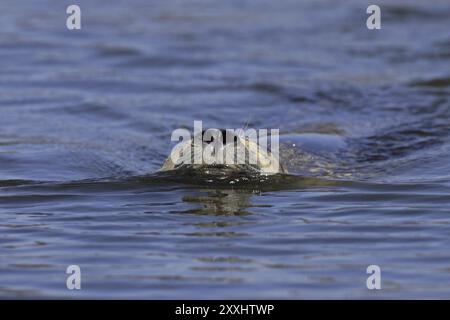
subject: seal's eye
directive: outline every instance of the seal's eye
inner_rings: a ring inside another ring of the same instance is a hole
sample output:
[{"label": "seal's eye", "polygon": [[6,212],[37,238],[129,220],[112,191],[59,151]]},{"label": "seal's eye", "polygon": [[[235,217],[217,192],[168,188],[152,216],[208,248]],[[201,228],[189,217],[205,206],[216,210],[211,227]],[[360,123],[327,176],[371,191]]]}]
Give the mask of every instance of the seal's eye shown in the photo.
[{"label": "seal's eye", "polygon": [[[237,142],[237,137],[234,133],[230,132],[232,131],[228,132],[228,135],[232,135],[230,137],[228,140],[230,140],[232,141],[227,141],[227,135],[227,130],[223,129],[220,129],[221,134],[222,138],[222,143],[224,146],[227,142],[229,143],[233,142]],[[204,142],[203,138],[206,131],[204,129],[202,132],[202,139]],[[210,143],[214,141],[214,137],[211,137],[211,141],[210,141],[206,143]],[[232,140],[231,140],[230,138],[232,138]]]}]

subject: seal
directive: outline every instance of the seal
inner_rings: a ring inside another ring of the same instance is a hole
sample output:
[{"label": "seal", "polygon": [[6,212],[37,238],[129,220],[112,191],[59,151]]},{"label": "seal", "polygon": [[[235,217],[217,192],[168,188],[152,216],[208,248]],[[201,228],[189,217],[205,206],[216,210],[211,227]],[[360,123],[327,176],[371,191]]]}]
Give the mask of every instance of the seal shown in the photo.
[{"label": "seal", "polygon": [[[259,145],[247,136],[238,134],[230,134],[228,130],[220,129],[218,135],[214,135],[207,139],[203,138],[208,134],[205,131],[193,138],[183,142],[175,147],[164,163],[159,171],[184,170],[191,170],[201,174],[217,176],[225,176],[238,173],[255,173],[269,175],[288,172],[280,163],[277,155]],[[200,143],[199,145],[195,143],[196,137]],[[224,159],[231,159],[232,161],[224,161]]]},{"label": "seal", "polygon": [[[337,166],[336,154],[341,150],[345,149],[346,143],[343,137],[337,134],[319,133],[295,133],[280,135],[280,147],[277,153],[262,147],[258,143],[244,135],[233,135],[232,139],[225,139],[227,131],[222,129],[219,136],[204,140],[205,131],[192,139],[184,141],[175,147],[165,161],[159,171],[172,171],[189,172],[199,175],[221,177],[236,175],[257,175],[293,174],[305,176],[329,176],[333,175]],[[233,163],[225,163],[216,155],[223,154],[234,159]],[[222,139],[221,143],[211,148],[218,139]],[[199,144],[194,143],[197,137],[201,143]],[[209,148],[213,152],[203,152]],[[251,163],[250,159],[257,159]],[[246,152],[237,152],[242,149]]]}]

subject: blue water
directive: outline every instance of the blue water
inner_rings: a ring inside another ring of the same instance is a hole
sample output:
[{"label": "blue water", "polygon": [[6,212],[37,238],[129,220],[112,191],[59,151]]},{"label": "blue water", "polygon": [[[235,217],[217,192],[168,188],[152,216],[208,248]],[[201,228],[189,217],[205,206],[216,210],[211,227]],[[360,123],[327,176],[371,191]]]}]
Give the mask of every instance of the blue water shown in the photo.
[{"label": "blue water", "polygon": [[[220,1],[77,1],[82,11],[82,29],[70,31],[65,27],[67,1],[22,1],[3,0],[0,5],[0,298],[10,298],[358,298],[450,298],[450,18],[449,1],[378,1],[382,11],[382,30],[370,31],[365,26],[367,1]],[[256,183],[221,184],[193,179],[154,175],[170,152],[170,134],[180,126],[192,130],[194,120],[202,120],[206,128],[277,128],[288,134],[333,132],[346,141],[346,149],[330,160],[336,168],[330,173],[279,177]],[[66,267],[79,264],[82,276],[82,290],[66,289]],[[381,267],[382,290],[368,290],[366,268],[373,263]]]}]

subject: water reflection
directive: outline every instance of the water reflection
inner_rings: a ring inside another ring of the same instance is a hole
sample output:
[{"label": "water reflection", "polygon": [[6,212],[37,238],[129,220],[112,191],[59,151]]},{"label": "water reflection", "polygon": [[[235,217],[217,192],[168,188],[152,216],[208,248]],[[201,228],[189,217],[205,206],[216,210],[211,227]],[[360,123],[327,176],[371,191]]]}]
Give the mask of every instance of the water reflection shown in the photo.
[{"label": "water reflection", "polygon": [[224,215],[242,216],[252,214],[246,209],[251,207],[250,198],[252,196],[253,192],[243,189],[203,189],[199,190],[204,194],[196,196],[187,196],[183,197],[183,201],[191,203],[199,204],[199,208],[192,209],[185,211],[188,213],[203,215],[215,215],[219,216]]}]

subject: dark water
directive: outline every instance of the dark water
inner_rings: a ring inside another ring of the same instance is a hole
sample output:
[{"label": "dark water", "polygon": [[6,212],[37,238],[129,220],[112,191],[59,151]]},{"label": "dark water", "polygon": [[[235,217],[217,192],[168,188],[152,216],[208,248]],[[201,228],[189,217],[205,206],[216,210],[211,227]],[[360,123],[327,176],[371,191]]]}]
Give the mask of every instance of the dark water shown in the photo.
[{"label": "dark water", "polygon": [[[0,297],[175,298],[450,298],[450,33],[450,3],[446,1],[377,1],[382,9],[382,30],[370,31],[365,27],[367,1],[218,1],[77,1],[82,11],[82,31],[67,31],[65,10],[70,1],[1,1],[0,6]],[[192,128],[194,120],[203,120],[205,127],[238,128],[246,124],[255,128],[279,128],[283,132],[320,132],[322,128],[332,128],[347,141],[347,150],[334,159],[337,169],[327,175],[278,177],[255,183],[219,184],[154,174],[169,153],[170,132],[179,127]],[[372,263],[382,267],[382,289],[376,292],[366,289],[366,267]],[[75,263],[82,269],[82,291],[66,290],[66,267]]]}]

